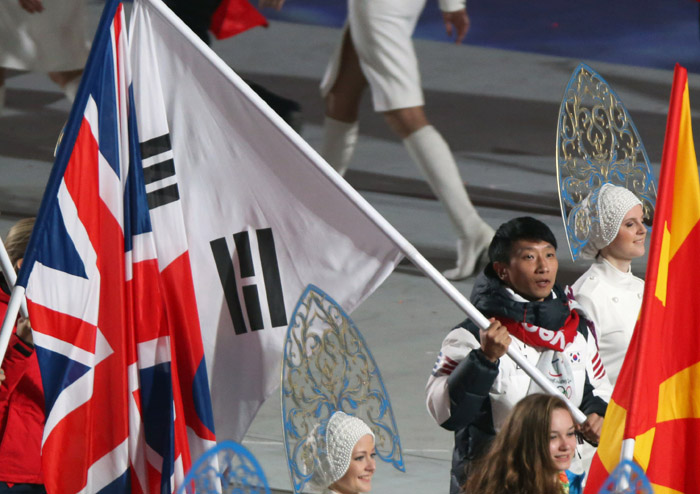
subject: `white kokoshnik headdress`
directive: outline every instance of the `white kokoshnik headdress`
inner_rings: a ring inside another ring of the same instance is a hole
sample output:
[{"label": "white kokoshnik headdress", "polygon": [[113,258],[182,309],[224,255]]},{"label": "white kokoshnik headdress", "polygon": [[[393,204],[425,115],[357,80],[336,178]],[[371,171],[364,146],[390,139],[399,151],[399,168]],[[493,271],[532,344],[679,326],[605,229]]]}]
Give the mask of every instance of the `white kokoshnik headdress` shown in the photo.
[{"label": "white kokoshnik headdress", "polygon": [[315,427],[311,436],[308,440],[312,445],[318,460],[315,464],[310,482],[316,486],[319,490],[323,490],[343,477],[349,468],[354,447],[363,436],[368,435],[375,437],[371,429],[359,418],[337,411],[331,417],[326,425],[325,433],[321,433],[321,427]]},{"label": "white kokoshnik headdress", "polygon": [[327,492],[327,488],[343,476],[349,467],[353,447],[362,436],[369,433],[374,437],[376,456],[405,472],[399,437],[390,401],[378,368],[361,334],[353,322],[338,304],[319,288],[309,285],[301,296],[288,326],[284,350],[281,391],[285,448],[294,492]]},{"label": "white kokoshnik headdress", "polygon": [[[630,116],[615,92],[601,76],[587,65],[581,63],[574,71],[568,84],[561,104],[558,121],[556,156],[558,190],[562,215],[570,251],[573,259],[595,257],[598,251],[614,239],[625,214],[636,204],[642,204],[645,225],[651,228],[657,192],[657,188],[642,141]],[[629,195],[618,189],[602,188],[607,184],[628,190]]]},{"label": "white kokoshnik headdress", "polygon": [[581,258],[594,259],[600,250],[609,245],[617,235],[625,215],[634,207],[642,204],[639,198],[626,188],[606,183],[584,200],[584,205],[587,209],[591,222],[588,242],[582,247]]},{"label": "white kokoshnik headdress", "polygon": [[348,415],[340,411],[336,411],[331,417],[327,425],[326,432],[326,453],[329,459],[331,484],[342,478],[347,471],[349,467],[353,450],[357,442],[365,435],[371,435],[374,440],[374,434],[370,428],[359,418]]}]

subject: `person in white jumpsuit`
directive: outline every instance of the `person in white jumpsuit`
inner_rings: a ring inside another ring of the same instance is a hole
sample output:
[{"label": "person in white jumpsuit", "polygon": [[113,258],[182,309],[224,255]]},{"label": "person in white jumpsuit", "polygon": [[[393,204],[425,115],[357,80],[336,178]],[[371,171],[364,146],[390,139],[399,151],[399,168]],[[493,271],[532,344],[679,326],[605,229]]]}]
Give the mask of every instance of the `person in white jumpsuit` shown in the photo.
[{"label": "person in white jumpsuit", "polygon": [[4,106],[6,69],[47,72],[52,81],[59,85],[71,103],[76,95],[82,71],[89,53],[89,44],[86,31],[86,0],[54,0],[45,2],[41,0],[5,0],[0,3],[0,113]]},{"label": "person in white jumpsuit", "polygon": [[582,257],[595,260],[593,264],[572,286],[573,295],[594,324],[601,359],[608,373],[610,381],[614,385],[625,357],[640,310],[644,291],[644,281],[631,273],[631,260],[645,255],[646,228],[643,222],[642,202],[631,192],[623,187],[606,184],[601,188],[595,213],[600,225],[594,229],[582,253]]},{"label": "person in white jumpsuit", "polygon": [[[479,260],[488,247],[494,231],[480,216],[470,201],[450,148],[442,136],[426,118],[418,64],[411,37],[426,0],[348,0],[348,18],[340,44],[331,60],[321,83],[321,92],[325,102],[324,136],[320,153],[340,174],[344,174],[351,160],[358,136],[358,109],[365,87],[370,86],[374,109],[383,114],[388,125],[402,140],[409,153],[446,209],[458,235],[456,267],[445,272],[445,276],[454,280],[465,278],[472,274]],[[439,0],[447,33],[459,44],[464,38],[470,26],[464,0]],[[285,0],[260,0],[260,7],[280,8]]]}]

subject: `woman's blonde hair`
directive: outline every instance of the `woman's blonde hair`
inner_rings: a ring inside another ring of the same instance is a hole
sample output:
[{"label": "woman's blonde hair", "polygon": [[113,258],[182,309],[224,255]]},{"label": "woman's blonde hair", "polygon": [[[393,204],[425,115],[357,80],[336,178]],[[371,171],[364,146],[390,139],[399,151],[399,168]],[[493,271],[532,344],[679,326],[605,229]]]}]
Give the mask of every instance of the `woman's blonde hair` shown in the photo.
[{"label": "woman's blonde hair", "polygon": [[17,268],[17,262],[23,258],[35,223],[35,218],[25,218],[20,220],[11,227],[6,237],[4,244],[14,268]]},{"label": "woman's blonde hair", "polygon": [[478,494],[520,494],[524,493],[551,494],[562,494],[562,488],[558,478],[559,471],[551,456],[549,448],[552,413],[557,409],[563,409],[569,412],[565,402],[560,397],[542,394],[534,394],[526,397],[516,404],[485,455],[474,463],[468,472],[468,479],[462,490],[463,493]]}]

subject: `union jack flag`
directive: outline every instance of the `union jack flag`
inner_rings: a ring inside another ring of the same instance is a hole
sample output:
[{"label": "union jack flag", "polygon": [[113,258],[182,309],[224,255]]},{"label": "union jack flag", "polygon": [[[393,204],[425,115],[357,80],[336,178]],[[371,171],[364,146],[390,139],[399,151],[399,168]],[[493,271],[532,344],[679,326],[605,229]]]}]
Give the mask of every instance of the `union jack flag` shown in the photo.
[{"label": "union jack flag", "polygon": [[122,5],[116,1],[107,2],[47,188],[17,284],[25,288],[45,393],[46,423],[41,451],[45,482],[48,493],[144,492],[174,492],[191,463],[188,429],[194,439],[204,443],[214,441],[206,373],[194,299],[182,300],[193,292],[186,252],[168,266],[160,266],[151,226],[134,109],[127,37]]}]

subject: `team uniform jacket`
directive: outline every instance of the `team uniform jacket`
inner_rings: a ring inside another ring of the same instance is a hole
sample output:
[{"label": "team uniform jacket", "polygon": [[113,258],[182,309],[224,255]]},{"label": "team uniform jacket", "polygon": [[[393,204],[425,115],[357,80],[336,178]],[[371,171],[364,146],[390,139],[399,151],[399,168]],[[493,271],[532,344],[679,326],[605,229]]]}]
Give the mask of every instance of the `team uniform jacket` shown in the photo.
[{"label": "team uniform jacket", "polygon": [[[6,374],[6,379],[0,386],[0,481],[12,484],[43,484],[43,477],[41,471],[41,443],[45,419],[43,390],[39,367],[33,347],[23,342],[17,335],[12,334],[2,367]],[[0,321],[4,317],[9,297],[0,290]]]},{"label": "team uniform jacket", "polygon": [[[428,411],[443,428],[455,431],[455,444],[452,464],[451,493],[457,493],[465,480],[465,465],[484,451],[514,405],[526,396],[532,379],[505,354],[494,364],[481,352],[478,327],[466,319],[446,336],[426,388]],[[502,317],[525,322],[552,330],[560,329],[570,312],[565,293],[557,285],[549,297],[541,302],[530,302],[512,293],[499,280],[489,278],[482,274],[477,280],[471,299],[475,306],[487,317]],[[587,415],[594,413],[604,416],[612,389],[597,351],[595,339],[589,332],[585,318],[580,316],[579,329],[573,342],[562,353],[569,361],[573,379],[573,389],[561,390]],[[513,344],[528,361],[536,366],[543,349],[529,345],[512,336]]]}]

